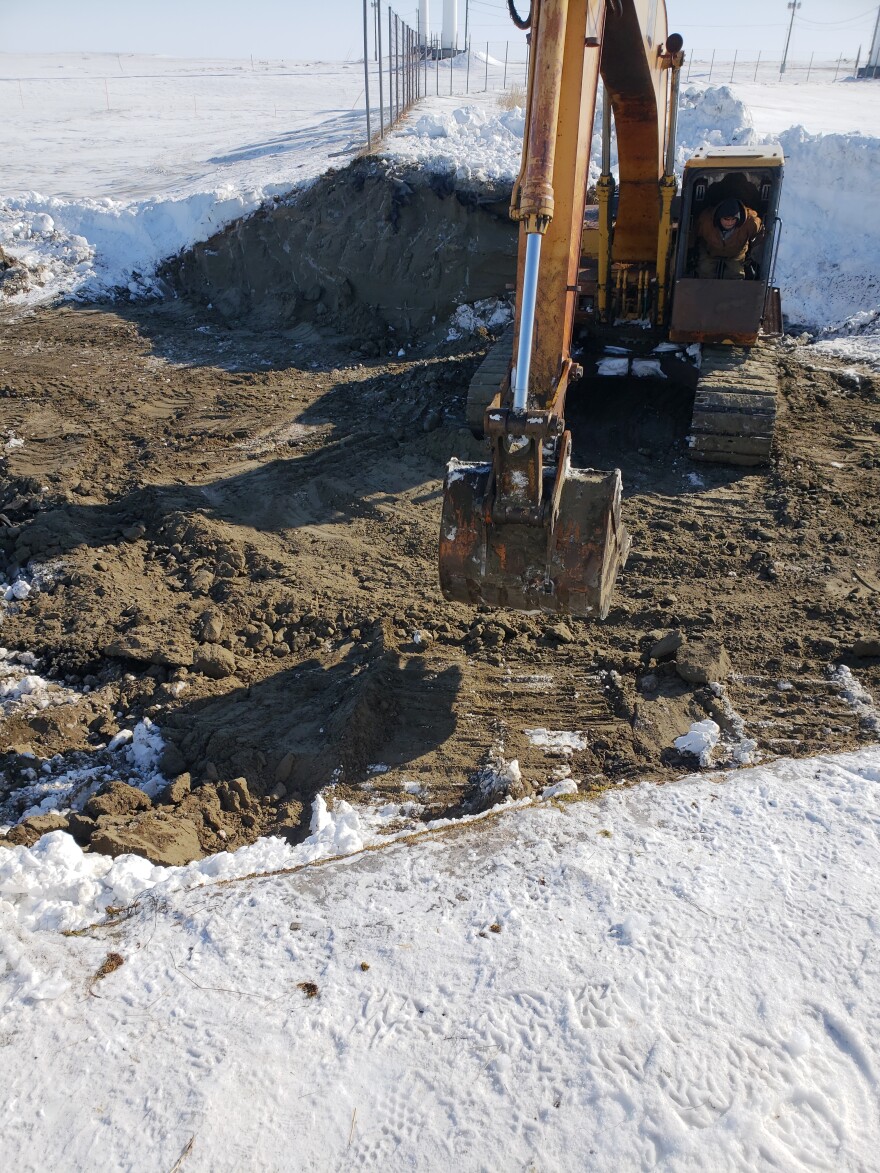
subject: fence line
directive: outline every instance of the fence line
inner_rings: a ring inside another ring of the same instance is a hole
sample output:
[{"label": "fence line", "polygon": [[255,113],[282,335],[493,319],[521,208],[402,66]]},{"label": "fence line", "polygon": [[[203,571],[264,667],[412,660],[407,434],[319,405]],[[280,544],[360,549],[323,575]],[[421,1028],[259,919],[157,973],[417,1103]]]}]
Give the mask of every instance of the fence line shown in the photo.
[{"label": "fence line", "polygon": [[[515,100],[526,88],[528,61],[525,38],[477,43],[470,39],[467,47],[443,48],[435,35],[424,38],[389,6],[376,1],[374,12],[381,12],[381,19],[370,18],[371,33],[366,48],[361,100],[352,89],[344,100],[355,99],[352,111],[365,96],[367,107],[366,141],[374,141],[395,126],[424,95],[460,98],[487,93],[508,94]],[[5,93],[7,109],[29,110],[42,104],[47,88],[62,86],[67,111],[98,109],[115,113],[148,103],[155,83],[156,109],[163,116],[167,108],[179,112],[183,101],[200,120],[234,102],[239,78],[243,82],[266,80],[268,87],[266,117],[284,117],[284,79],[299,72],[290,60],[255,60],[249,68],[230,68],[197,75],[176,70],[154,73],[120,71],[69,77],[0,76],[0,102]],[[740,84],[792,85],[842,82],[857,75],[865,58],[860,54],[823,59],[788,60],[783,74],[780,60],[727,48],[686,57],[683,84],[733,85]],[[164,88],[171,81],[188,92],[169,95]],[[217,89],[221,79],[228,83],[228,94]],[[859,86],[877,84],[870,77],[858,82]],[[132,85],[142,91],[135,96]]]},{"label": "fence line", "polygon": [[763,57],[760,50],[751,58],[734,49],[732,54],[722,59],[714,52],[707,56],[686,57],[684,82],[694,81],[714,84],[757,83],[789,86],[793,84],[805,84],[809,81],[831,83],[856,76],[859,65],[859,55],[851,57],[840,55],[834,58],[816,61],[814,53],[808,60],[798,61],[790,59],[785,63],[785,71],[781,72],[782,61]]}]

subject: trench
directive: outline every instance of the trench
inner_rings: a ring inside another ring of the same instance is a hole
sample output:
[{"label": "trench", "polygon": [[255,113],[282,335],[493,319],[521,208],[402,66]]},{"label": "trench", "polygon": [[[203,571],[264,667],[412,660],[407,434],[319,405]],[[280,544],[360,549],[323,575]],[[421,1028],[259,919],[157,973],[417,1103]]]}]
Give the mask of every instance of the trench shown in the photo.
[{"label": "trench", "polygon": [[337,336],[358,342],[368,354],[442,330],[457,305],[504,294],[514,280],[517,232],[508,215],[509,185],[462,185],[454,177],[417,168],[402,168],[374,158],[363,158],[264,208],[165,263],[160,274],[170,292],[209,309],[226,322],[261,329],[286,330],[305,323],[330,328]]}]

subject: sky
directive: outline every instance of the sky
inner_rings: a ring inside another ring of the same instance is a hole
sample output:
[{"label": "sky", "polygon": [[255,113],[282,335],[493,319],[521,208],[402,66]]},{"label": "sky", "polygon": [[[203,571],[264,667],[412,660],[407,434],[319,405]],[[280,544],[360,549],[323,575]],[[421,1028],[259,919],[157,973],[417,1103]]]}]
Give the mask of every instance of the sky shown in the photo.
[{"label": "sky", "polygon": [[[363,57],[363,0],[268,0],[245,6],[238,0],[153,0],[148,4],[122,3],[118,0],[33,0],[20,4],[0,1],[0,47],[5,53],[89,51],[153,53],[201,57],[242,57],[341,60]],[[740,0],[727,11],[701,0],[668,0],[669,28],[684,35],[686,51],[706,55],[715,49],[719,58],[762,54],[763,59],[780,59],[785,42],[790,14],[786,0]],[[861,44],[863,61],[869,50],[879,5],[866,0],[803,0],[795,16],[789,59],[851,57]],[[473,42],[523,42],[507,15],[506,0],[458,0],[460,37],[464,35],[466,4],[469,33]],[[394,8],[400,17],[417,25],[417,0],[401,0]],[[430,0],[430,30],[439,32],[442,19],[442,0]],[[520,12],[526,12],[528,0],[517,0]],[[388,0],[380,0],[384,24]]]}]

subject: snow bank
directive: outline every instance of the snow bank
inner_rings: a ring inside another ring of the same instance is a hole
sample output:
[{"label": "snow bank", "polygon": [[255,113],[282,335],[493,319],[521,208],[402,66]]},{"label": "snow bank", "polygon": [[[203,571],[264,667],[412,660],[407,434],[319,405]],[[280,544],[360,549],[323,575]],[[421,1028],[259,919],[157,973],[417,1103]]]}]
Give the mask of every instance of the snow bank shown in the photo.
[{"label": "snow bank", "polygon": [[233,853],[223,852],[183,867],[161,867],[137,856],[126,855],[116,858],[83,852],[70,836],[60,831],[45,835],[31,848],[17,846],[0,853],[0,901],[12,906],[22,926],[32,930],[66,930],[78,928],[102,916],[108,907],[123,907],[150,891],[157,897],[217,880],[299,866],[325,857],[359,851],[364,845],[358,816],[348,804],[341,801],[333,812],[328,811],[321,795],[315,800],[310,837],[293,849],[280,839],[268,837]]},{"label": "snow bank", "polygon": [[[520,108],[506,110],[478,105],[460,106],[461,99],[434,97],[427,100],[428,112],[411,118],[409,124],[388,138],[382,152],[388,159],[420,165],[431,171],[454,174],[458,182],[466,183],[470,180],[512,182],[520,168],[525,112]],[[748,110],[727,86],[704,88],[691,87],[682,94],[678,136],[677,165],[680,170],[686,159],[700,146],[755,143],[756,135]],[[595,183],[600,173],[603,94],[600,89],[597,101],[590,165],[590,180]],[[611,159],[615,173],[618,165],[616,136],[612,130]]]},{"label": "snow bank", "polygon": [[[481,819],[496,810],[530,805],[529,797],[515,801],[507,794],[512,780],[522,780],[517,761],[509,762],[490,797],[495,806],[476,815],[412,824],[388,834],[388,823],[415,817],[421,809],[417,803],[355,808],[341,799],[330,810],[322,793],[313,802],[309,836],[295,847],[276,837],[263,838],[234,852],[222,852],[182,867],[155,866],[137,856],[110,857],[83,852],[71,837],[62,831],[46,834],[31,848],[18,846],[0,852],[0,908],[4,901],[13,906],[21,923],[30,930],[66,930],[81,927],[100,918],[108,908],[127,904],[149,891],[158,896],[219,880],[237,879],[254,873],[296,868],[322,859],[356,853],[373,844],[388,843],[417,831],[436,830]],[[146,718],[128,747],[129,775],[123,779],[155,795],[168,781],[153,772],[162,747],[157,731]],[[107,779],[107,771],[70,771],[58,781],[59,792],[64,782],[78,782],[77,807]],[[27,814],[40,813],[63,805],[55,792]],[[577,792],[576,784],[568,783],[562,788],[544,792],[543,799]]]},{"label": "snow bank", "polygon": [[690,87],[681,92],[677,131],[676,168],[680,174],[687,159],[700,147],[735,145],[753,145],[758,139],[749,110],[727,85],[707,88]]},{"label": "snow bank", "polygon": [[[67,294],[86,299],[121,291],[134,297],[155,293],[154,271],[161,261],[198,241],[206,239],[229,223],[255,211],[267,200],[290,190],[291,184],[276,184],[244,191],[222,188],[178,198],[171,196],[124,202],[109,198],[68,200],[29,192],[0,202],[0,246],[26,266],[39,298]],[[33,290],[9,298],[13,303],[34,301]]]},{"label": "snow bank", "polygon": [[788,318],[820,332],[820,348],[847,355],[880,361],[880,224],[876,213],[880,205],[880,139],[854,134],[810,135],[797,126],[779,136],[786,156],[783,196],[780,209],[783,231],[776,276],[783,289],[783,306]]},{"label": "snow bank", "polygon": [[494,111],[475,106],[461,106],[459,98],[442,102],[435,99],[429,112],[416,117],[399,132],[391,136],[382,151],[383,156],[392,160],[418,165],[435,172],[454,175],[459,183],[511,182],[519,168],[525,119],[522,108]]}]

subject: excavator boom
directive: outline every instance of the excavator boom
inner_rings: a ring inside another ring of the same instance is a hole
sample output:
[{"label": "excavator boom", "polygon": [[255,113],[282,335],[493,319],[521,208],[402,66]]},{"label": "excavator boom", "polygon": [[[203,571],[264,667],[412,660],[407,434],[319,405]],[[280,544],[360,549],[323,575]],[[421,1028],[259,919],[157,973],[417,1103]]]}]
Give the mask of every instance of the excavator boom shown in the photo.
[{"label": "excavator boom", "polygon": [[[511,216],[520,223],[516,313],[511,373],[484,414],[484,431],[492,446],[491,463],[451,463],[444,486],[440,542],[440,584],[446,599],[603,618],[607,613],[615,580],[627,557],[631,541],[620,516],[621,482],[619,470],[574,469],[571,465],[571,435],[565,428],[564,408],[569,382],[581,374],[570,354],[577,297],[590,151],[599,79],[606,66],[608,41],[614,46],[607,68],[616,85],[615,110],[634,127],[620,161],[635,194],[622,206],[620,236],[627,258],[640,259],[649,240],[652,260],[658,236],[657,184],[662,170],[666,88],[660,74],[666,34],[665,6],[657,0],[532,0],[529,80],[522,166],[513,190]],[[640,190],[653,184],[652,199],[642,198]]]}]

